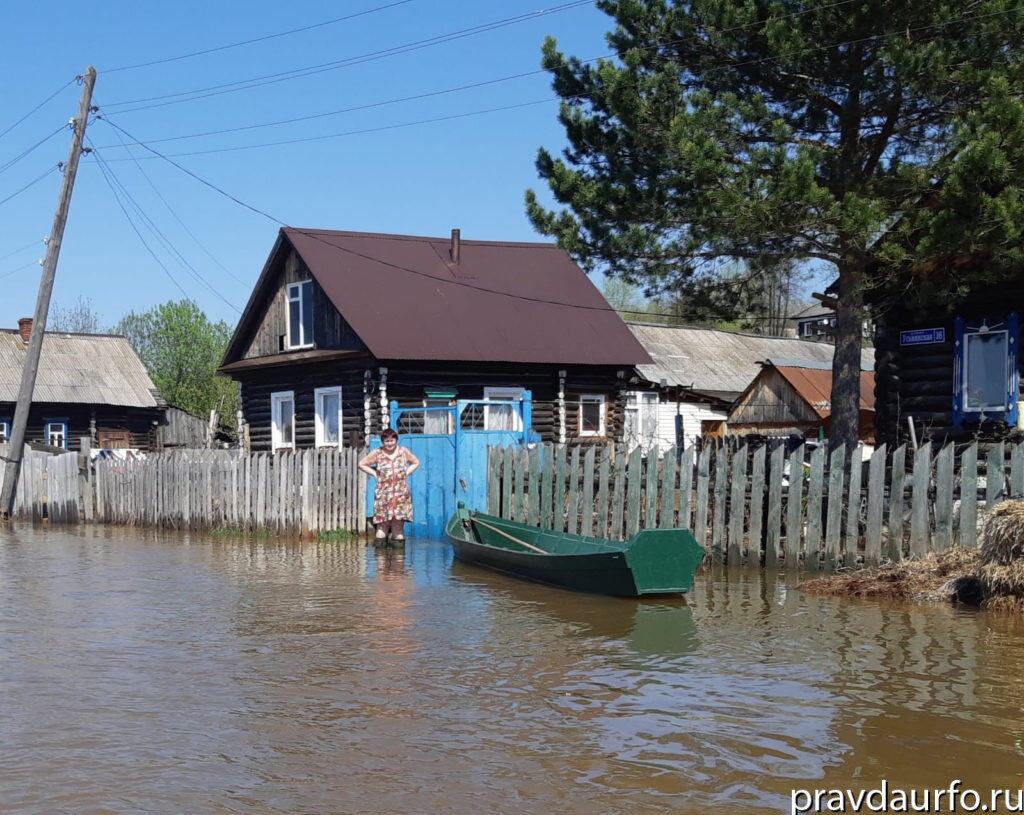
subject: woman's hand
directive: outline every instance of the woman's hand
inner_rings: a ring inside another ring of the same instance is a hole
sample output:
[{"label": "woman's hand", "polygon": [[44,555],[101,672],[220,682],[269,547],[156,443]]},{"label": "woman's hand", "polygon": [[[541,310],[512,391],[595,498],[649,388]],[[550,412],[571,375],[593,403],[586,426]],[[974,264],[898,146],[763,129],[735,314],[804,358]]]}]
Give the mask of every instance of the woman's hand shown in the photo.
[{"label": "woman's hand", "polygon": [[419,459],[407,449],[405,451],[406,458],[409,463],[406,469],[406,476],[411,475],[420,465]]}]

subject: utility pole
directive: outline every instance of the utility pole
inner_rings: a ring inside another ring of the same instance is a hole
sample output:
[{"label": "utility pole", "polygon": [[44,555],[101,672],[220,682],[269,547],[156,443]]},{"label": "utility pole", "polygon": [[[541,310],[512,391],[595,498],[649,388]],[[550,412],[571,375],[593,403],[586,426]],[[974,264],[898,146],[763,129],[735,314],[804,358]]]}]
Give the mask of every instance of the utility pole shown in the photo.
[{"label": "utility pole", "polygon": [[13,511],[15,491],[20,472],[29,411],[31,406],[58,258],[85,134],[96,73],[93,67],[89,65],[83,78],[83,88],[76,118],[73,122],[73,136],[63,176],[56,212],[44,262],[26,358],[23,369],[18,399],[12,425],[9,448],[10,452],[0,495],[0,518],[9,518]]}]

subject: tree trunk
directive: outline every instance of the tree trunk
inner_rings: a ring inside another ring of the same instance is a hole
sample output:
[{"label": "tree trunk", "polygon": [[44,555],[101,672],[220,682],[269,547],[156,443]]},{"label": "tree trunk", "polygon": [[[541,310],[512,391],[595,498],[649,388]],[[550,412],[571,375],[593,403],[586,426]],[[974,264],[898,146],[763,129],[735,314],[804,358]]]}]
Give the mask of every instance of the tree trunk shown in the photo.
[{"label": "tree trunk", "polygon": [[859,437],[859,414],[863,308],[862,269],[856,266],[848,266],[839,270],[836,332],[831,397],[831,428],[828,446],[833,450],[842,445],[848,448],[856,445]]}]

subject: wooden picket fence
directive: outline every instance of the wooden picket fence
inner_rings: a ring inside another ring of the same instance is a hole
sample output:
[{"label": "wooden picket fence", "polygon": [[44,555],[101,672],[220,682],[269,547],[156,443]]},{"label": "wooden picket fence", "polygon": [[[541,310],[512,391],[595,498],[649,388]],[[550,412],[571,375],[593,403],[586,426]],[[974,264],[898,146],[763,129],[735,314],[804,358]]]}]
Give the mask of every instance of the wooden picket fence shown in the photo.
[{"label": "wooden picket fence", "polygon": [[[35,450],[26,445],[23,452],[21,471],[15,493],[13,515],[15,519],[35,522],[77,523],[83,503],[81,498],[79,458],[77,453],[71,452],[55,455],[47,452]],[[9,445],[0,445],[0,484],[2,484],[9,454]]]},{"label": "wooden picket fence", "polygon": [[980,450],[977,443],[960,447],[949,444],[934,452],[928,443],[913,452],[904,445],[889,453],[883,444],[862,464],[859,446],[849,468],[844,448],[829,454],[822,445],[807,453],[803,444],[788,454],[783,446],[729,449],[710,447],[644,451],[540,445],[529,448],[492,448],[489,452],[488,512],[542,528],[624,540],[643,527],[689,528],[716,563],[834,569],[919,557],[955,545],[976,546],[979,510],[1009,498],[1024,498],[1024,445],[996,444]]},{"label": "wooden picket fence", "polygon": [[271,530],[279,534],[308,534],[333,531],[365,532],[366,520],[365,502],[366,476],[357,470],[357,462],[367,451],[347,448],[343,450],[310,450],[245,456],[219,451],[151,455],[137,460],[97,460],[95,470],[96,517],[100,522],[179,529],[226,528],[239,531]]}]

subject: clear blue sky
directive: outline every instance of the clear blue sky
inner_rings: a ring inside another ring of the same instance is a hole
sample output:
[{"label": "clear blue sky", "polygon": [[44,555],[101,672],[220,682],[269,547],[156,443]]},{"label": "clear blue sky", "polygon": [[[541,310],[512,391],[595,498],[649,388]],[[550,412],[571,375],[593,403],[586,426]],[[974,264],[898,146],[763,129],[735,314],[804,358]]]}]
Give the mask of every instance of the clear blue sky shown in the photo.
[{"label": "clear blue sky", "polygon": [[[63,2],[8,4],[0,60],[6,80],[0,122],[0,201],[0,250],[0,327],[33,313],[46,236],[50,229],[61,179],[55,165],[66,159],[71,133],[62,127],[75,115],[81,88],[71,80],[92,64],[98,72],[93,103],[101,109],[86,134],[96,153],[82,157],[58,268],[53,303],[69,307],[80,297],[88,298],[106,326],[128,313],[188,295],[212,318],[235,322],[275,240],[278,224],[229,199],[146,150],[115,129],[112,124],[233,197],[292,226],[444,236],[457,226],[465,239],[539,240],[524,215],[523,192],[531,186],[550,202],[533,166],[538,146],[560,149],[564,140],[548,75],[539,72],[540,45],[550,33],[568,53],[589,59],[604,54],[609,19],[588,3],[558,11],[572,0],[487,2],[472,0],[353,0],[343,3],[288,2],[147,2],[106,0],[89,6]],[[460,91],[437,92],[531,72],[535,74]],[[251,81],[258,86],[226,93],[222,86]],[[522,16],[527,19],[472,33],[467,31]],[[117,188],[134,228],[115,199],[110,184]],[[255,128],[290,118],[305,121]],[[485,114],[477,112],[515,105],[524,106]],[[183,101],[202,88],[206,98]],[[183,59],[175,57],[212,49],[222,49]],[[184,139],[222,129],[233,132]],[[427,93],[422,99],[381,104]],[[139,229],[158,264],[134,230]]]}]

